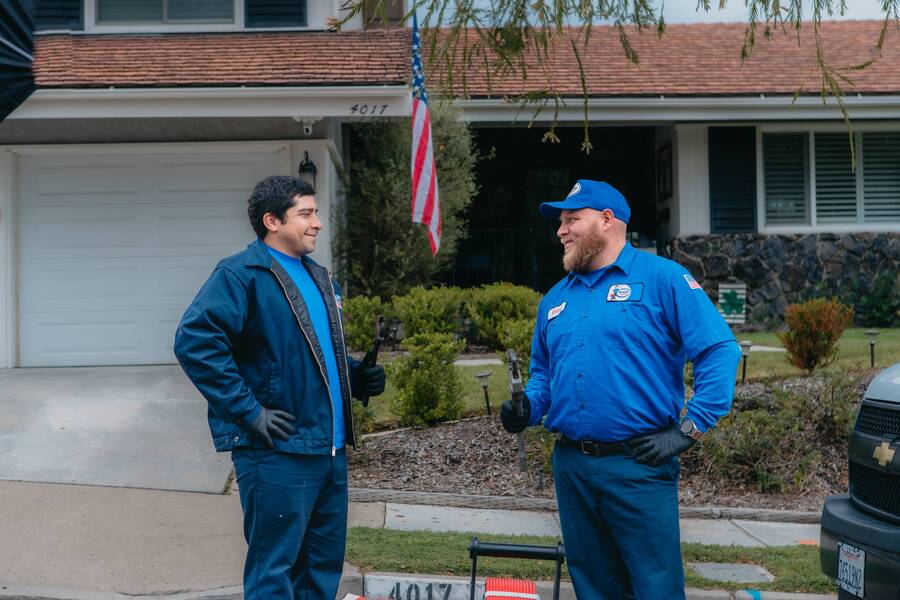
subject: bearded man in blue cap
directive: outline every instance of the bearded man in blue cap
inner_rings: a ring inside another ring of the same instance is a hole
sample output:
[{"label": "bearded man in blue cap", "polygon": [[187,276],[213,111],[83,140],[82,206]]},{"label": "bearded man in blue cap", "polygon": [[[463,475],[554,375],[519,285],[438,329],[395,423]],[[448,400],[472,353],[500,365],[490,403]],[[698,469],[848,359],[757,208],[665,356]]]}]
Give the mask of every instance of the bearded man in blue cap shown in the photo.
[{"label": "bearded man in blue cap", "polygon": [[[541,300],[533,336],[530,375],[521,416],[507,400],[500,411],[505,429],[515,433],[544,421],[545,428],[560,435],[552,459],[561,526],[576,597],[585,600],[673,600],[685,598],[678,515],[679,455],[694,445],[730,409],[740,351],[733,335],[699,284],[685,268],[670,260],[636,250],[625,241],[630,208],[622,194],[605,182],[579,180],[565,200],[540,204],[540,214],[549,219],[559,219],[558,236],[563,245],[563,264],[568,273]],[[694,393],[684,410],[684,365],[689,359],[694,365]]]}]

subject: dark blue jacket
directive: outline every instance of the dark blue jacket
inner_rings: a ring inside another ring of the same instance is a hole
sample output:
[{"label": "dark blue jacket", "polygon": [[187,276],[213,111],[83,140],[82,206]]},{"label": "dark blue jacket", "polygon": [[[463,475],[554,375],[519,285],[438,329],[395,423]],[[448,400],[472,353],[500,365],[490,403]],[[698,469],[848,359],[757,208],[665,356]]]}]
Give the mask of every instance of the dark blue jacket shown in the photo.
[{"label": "dark blue jacket", "polygon": [[[296,431],[287,442],[272,438],[277,448],[285,452],[309,454],[330,454],[333,446],[333,417],[323,354],[302,296],[287,273],[269,253],[260,239],[241,252],[220,261],[185,313],[176,333],[174,350],[181,367],[209,403],[208,419],[216,451],[228,451],[237,446],[264,447],[263,442],[248,428],[260,414],[261,406],[288,411],[294,415]],[[359,366],[346,352],[341,321],[340,293],[326,269],[304,256],[302,261],[322,295],[331,325],[331,336],[339,371],[347,443],[354,446],[356,442],[351,405],[351,371]]]}]

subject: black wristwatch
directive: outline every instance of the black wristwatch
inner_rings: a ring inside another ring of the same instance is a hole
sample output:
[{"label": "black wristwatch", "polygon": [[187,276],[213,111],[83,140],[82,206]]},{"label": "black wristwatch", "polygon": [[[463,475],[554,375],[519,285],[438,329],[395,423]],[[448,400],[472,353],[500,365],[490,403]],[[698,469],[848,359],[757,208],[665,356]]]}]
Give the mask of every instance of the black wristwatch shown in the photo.
[{"label": "black wristwatch", "polygon": [[691,438],[696,441],[699,441],[703,433],[702,431],[698,429],[695,423],[690,419],[683,419],[680,425],[680,432],[684,435]]}]

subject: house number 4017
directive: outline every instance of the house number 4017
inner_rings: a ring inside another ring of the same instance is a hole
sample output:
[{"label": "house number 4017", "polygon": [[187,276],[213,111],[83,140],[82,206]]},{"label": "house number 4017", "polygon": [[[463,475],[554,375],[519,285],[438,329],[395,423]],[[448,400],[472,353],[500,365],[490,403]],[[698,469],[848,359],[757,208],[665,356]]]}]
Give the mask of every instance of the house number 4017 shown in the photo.
[{"label": "house number 4017", "polygon": [[390,600],[448,600],[451,598],[452,584],[448,583],[441,583],[437,584],[431,583],[424,585],[421,591],[419,584],[412,583],[406,584],[405,595],[402,584],[397,582],[391,591],[389,597]]},{"label": "house number 4017", "polygon": [[369,116],[378,116],[383,115],[388,108],[390,104],[355,104],[350,108],[350,112],[352,115]]}]

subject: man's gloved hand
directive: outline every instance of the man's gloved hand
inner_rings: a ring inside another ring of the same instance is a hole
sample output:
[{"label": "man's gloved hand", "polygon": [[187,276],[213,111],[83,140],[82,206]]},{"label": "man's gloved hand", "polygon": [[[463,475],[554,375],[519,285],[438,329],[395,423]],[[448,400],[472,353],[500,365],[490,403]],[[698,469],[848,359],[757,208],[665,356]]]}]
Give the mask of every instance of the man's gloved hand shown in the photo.
[{"label": "man's gloved hand", "polygon": [[256,434],[262,438],[268,448],[275,448],[272,439],[272,435],[284,441],[288,440],[289,436],[295,432],[295,427],[288,421],[294,421],[295,417],[290,413],[280,410],[271,409],[263,407],[260,414],[250,428]]},{"label": "man's gloved hand", "polygon": [[369,397],[378,396],[384,392],[386,379],[384,367],[378,364],[369,367],[363,366],[358,367],[354,375],[353,390],[355,395],[360,396],[364,394]]},{"label": "man's gloved hand", "polygon": [[657,433],[634,438],[626,442],[628,449],[638,463],[658,466],[675,456],[680,454],[693,446],[697,442],[692,438],[684,435],[677,424],[675,426]]},{"label": "man's gloved hand", "polygon": [[530,418],[531,406],[527,395],[523,395],[522,404],[523,413],[522,416],[518,415],[512,399],[505,401],[501,406],[500,414],[502,423],[505,429],[511,433],[518,433],[524,430],[528,425]]}]

